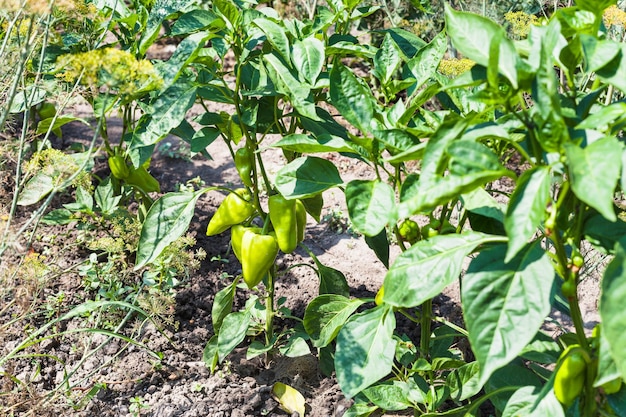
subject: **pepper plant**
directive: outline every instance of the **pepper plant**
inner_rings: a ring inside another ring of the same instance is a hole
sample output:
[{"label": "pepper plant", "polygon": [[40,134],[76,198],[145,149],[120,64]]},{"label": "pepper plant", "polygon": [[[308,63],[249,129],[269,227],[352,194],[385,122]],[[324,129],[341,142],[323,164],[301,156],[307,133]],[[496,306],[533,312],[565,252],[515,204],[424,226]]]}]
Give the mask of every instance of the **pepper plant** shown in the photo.
[{"label": "pepper plant", "polygon": [[[446,9],[446,29],[454,47],[477,64],[454,80],[447,81],[433,71],[445,51],[445,42],[436,38],[418,52],[416,61],[403,61],[398,51],[384,55],[386,69],[394,67],[424,75],[415,95],[427,94],[431,86],[447,110],[436,113],[417,108],[392,120],[399,124],[389,126],[391,110],[383,106],[347,68],[338,66],[332,69],[343,76],[329,86],[334,105],[363,135],[357,140],[373,149],[369,161],[389,177],[352,181],[345,186],[346,198],[353,225],[370,239],[373,249],[386,262],[384,227],[394,230],[404,252],[392,263],[376,300],[377,306],[346,318],[365,301],[324,295],[310,303],[304,322],[316,346],[323,347],[336,340],[334,366],[344,394],[357,398],[348,415],[368,415],[377,409],[414,408],[429,416],[445,405],[447,415],[472,415],[487,399],[504,415],[624,415],[624,350],[621,342],[624,319],[619,304],[623,257],[621,210],[615,199],[623,186],[621,125],[622,69],[622,44],[607,39],[601,12],[615,2],[579,2],[577,6],[557,10],[549,20],[531,28],[528,38],[516,44],[507,38],[503,28],[480,16]],[[585,331],[576,290],[586,263],[581,254],[586,244],[615,256],[604,272],[600,308],[601,322],[590,336]],[[432,315],[432,299],[459,278],[465,329]],[[570,315],[574,331],[552,340],[540,330],[553,306]],[[419,347],[393,333],[399,313],[420,324]],[[450,335],[469,339],[473,355],[462,355],[450,345]],[[412,218],[423,214],[431,220],[418,234]],[[495,189],[494,180],[513,179],[512,191]],[[407,101],[399,100],[390,109],[411,107],[414,97],[410,89]],[[419,160],[418,172],[403,172],[404,161]],[[494,192],[507,193],[506,199],[496,199]],[[470,266],[463,270],[464,261],[471,255]],[[432,321],[444,323],[433,330]],[[555,372],[546,370],[556,362]]]},{"label": "pepper plant", "polygon": [[[307,340],[318,350],[325,370],[334,370],[345,396],[356,399],[347,416],[367,416],[378,410],[414,409],[417,415],[476,415],[487,401],[502,415],[626,415],[623,379],[626,375],[622,308],[624,248],[622,210],[618,204],[625,181],[622,140],[624,79],[623,44],[607,38],[601,13],[616,1],[579,1],[531,27],[526,39],[514,42],[498,24],[480,16],[446,8],[446,30],[427,43],[405,30],[387,29],[379,46],[363,44],[349,32],[353,22],[376,9],[359,7],[356,1],[331,1],[310,20],[281,20],[272,9],[259,9],[226,0],[218,0],[210,8],[179,11],[168,35],[182,37],[179,78],[173,81],[182,113],[197,99],[207,110],[196,118],[198,130],[180,116],[166,126],[200,151],[220,136],[228,146],[243,186],[231,190],[207,226],[209,235],[231,231],[231,245],[242,266],[242,274],[217,294],[212,311],[215,334],[206,346],[204,358],[211,370],[247,337],[265,335],[249,345],[249,357],[279,348],[288,356],[308,352]],[[351,221],[389,271],[376,298],[351,299],[344,275],[314,259],[320,278],[320,295],[309,304],[302,323],[286,334],[275,335],[272,322],[279,312],[274,296],[276,254],[290,251],[302,240],[303,211],[319,219],[323,191],[333,187],[343,188]],[[147,213],[137,255],[137,268],[147,264],[188,227],[197,200],[215,186],[190,193],[168,193],[155,202]],[[613,257],[602,276],[601,322],[590,335],[583,322],[576,288],[587,266],[583,255],[588,245]],[[314,154],[336,152],[372,166],[372,179],[344,182],[334,164]],[[139,124],[129,147],[141,163],[161,136],[155,129],[162,126],[155,112]],[[460,280],[463,324],[434,315],[433,298]],[[554,340],[541,330],[553,307],[572,317],[572,331]],[[454,78],[441,73],[449,41],[473,66]],[[270,179],[264,164],[264,152],[269,145],[282,150],[287,163]],[[243,310],[232,312],[237,287],[242,278],[247,288],[259,288],[261,297],[252,292]],[[420,328],[418,340],[396,332],[396,318],[401,315]],[[366,76],[356,75],[346,57],[363,62],[372,70]],[[332,105],[352,128],[339,124],[321,103]],[[232,112],[211,112],[211,101],[229,105]],[[389,245],[396,241],[403,254],[390,260]],[[454,343],[462,339],[470,343],[464,352]],[[235,66],[225,65],[228,52],[234,54]],[[268,144],[269,134],[279,134],[279,141]]]}]

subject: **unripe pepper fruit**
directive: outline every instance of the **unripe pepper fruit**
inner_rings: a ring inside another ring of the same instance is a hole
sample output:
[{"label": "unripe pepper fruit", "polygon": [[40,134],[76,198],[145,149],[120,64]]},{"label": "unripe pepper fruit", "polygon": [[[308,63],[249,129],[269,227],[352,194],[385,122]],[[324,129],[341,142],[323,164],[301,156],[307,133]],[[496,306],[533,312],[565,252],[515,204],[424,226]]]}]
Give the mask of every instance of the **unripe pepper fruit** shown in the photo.
[{"label": "unripe pepper fruit", "polygon": [[248,229],[243,232],[241,243],[241,258],[243,277],[244,281],[249,288],[253,288],[260,283],[273,264],[278,253],[278,245],[276,239],[271,235],[266,235],[260,234],[255,231]]},{"label": "unripe pepper fruit", "polygon": [[158,181],[148,172],[145,166],[141,166],[138,168],[130,167],[130,173],[125,180],[130,185],[140,188],[143,192],[147,193],[152,192],[160,192],[160,185]]},{"label": "unripe pepper fruit", "polygon": [[584,386],[586,369],[587,364],[582,352],[582,348],[578,345],[572,345],[565,350],[561,355],[560,364],[556,372],[554,383],[554,390],[555,396],[560,403],[567,407],[571,406],[575,400],[581,393]]},{"label": "unripe pepper fruit", "polygon": [[420,239],[420,229],[418,224],[414,221],[410,219],[405,219],[401,224],[398,229],[398,233],[399,233],[403,240],[411,244],[413,244]]},{"label": "unripe pepper fruit", "polygon": [[207,236],[212,236],[223,232],[233,225],[240,224],[252,215],[255,210],[253,205],[249,201],[251,197],[248,191],[244,188],[240,188],[229,194],[224,200],[218,208],[216,212],[209,222],[207,230]]},{"label": "unripe pepper fruit", "polygon": [[285,253],[290,253],[294,251],[298,244],[298,225],[296,211],[296,200],[288,200],[278,193],[269,197],[269,214],[272,225],[276,234],[276,240],[281,251]]},{"label": "unripe pepper fruit", "polygon": [[108,158],[108,164],[112,174],[115,178],[124,180],[129,177],[130,173],[130,169],[127,165],[124,157],[119,155],[114,155]]},{"label": "unripe pepper fruit", "polygon": [[306,209],[304,205],[300,200],[296,200],[296,210],[297,232],[297,242],[299,243],[304,240],[307,220],[307,214]]},{"label": "unripe pepper fruit", "polygon": [[244,146],[236,151],[234,159],[235,165],[239,175],[244,185],[248,187],[252,187],[253,185],[252,179],[253,167],[254,160],[248,148]]},{"label": "unripe pepper fruit", "polygon": [[261,233],[262,229],[258,227],[247,227],[239,224],[232,226],[231,231],[231,245],[234,253],[237,258],[240,262],[242,261],[241,248],[243,235],[247,229],[256,233]]}]

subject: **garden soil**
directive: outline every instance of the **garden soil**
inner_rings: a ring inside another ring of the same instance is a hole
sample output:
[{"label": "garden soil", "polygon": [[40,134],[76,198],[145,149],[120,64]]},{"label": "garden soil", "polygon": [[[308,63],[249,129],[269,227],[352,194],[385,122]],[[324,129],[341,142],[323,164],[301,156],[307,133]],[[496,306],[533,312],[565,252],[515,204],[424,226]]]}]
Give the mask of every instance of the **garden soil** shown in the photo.
[{"label": "garden soil", "polygon": [[[19,377],[32,382],[33,393],[24,412],[30,411],[37,415],[114,417],[135,415],[159,417],[205,417],[289,416],[272,396],[271,389],[274,382],[282,382],[299,390],[306,400],[306,415],[312,417],[341,417],[352,402],[342,395],[334,377],[323,376],[315,350],[309,355],[293,358],[277,355],[246,360],[247,340],[211,374],[202,360],[203,348],[212,335],[211,310],[215,294],[231,282],[232,277],[240,272],[240,264],[228,250],[229,232],[207,238],[206,225],[224,197],[220,192],[211,192],[201,196],[189,231],[207,254],[199,270],[188,277],[177,291],[170,321],[157,326],[149,322],[141,327],[139,341],[164,356],[158,361],[144,349],[113,339],[96,354],[85,359],[80,350],[107,341],[104,335],[84,335],[83,346],[50,340],[39,345],[38,353],[54,356],[63,360],[67,369],[79,368],[74,379],[86,378],[81,385],[73,388],[70,397],[77,401],[86,396],[97,383],[107,384],[92,399],[76,409],[67,407],[67,397],[39,409],[33,398],[52,388],[63,379],[63,367],[55,360],[45,361],[49,365],[36,370],[32,361],[21,361],[13,371]],[[362,238],[349,229],[343,193],[337,188],[324,193],[323,219],[319,224],[309,217],[305,243],[324,264],[342,271],[347,278],[353,297],[375,297],[387,271]],[[212,159],[201,157],[181,158],[185,153],[177,139],[170,137],[160,144],[151,163],[151,172],[162,185],[162,192],[174,191],[177,185],[199,177],[207,186],[240,184],[227,148],[219,139],[207,148]],[[301,266],[289,269],[277,284],[277,298],[284,297],[294,316],[302,317],[306,306],[317,294],[319,281],[312,268]],[[461,325],[459,286],[452,286],[434,300],[435,313]],[[590,328],[597,322],[598,278],[592,273],[581,289],[584,317]],[[374,177],[367,164],[335,155],[324,155],[335,163],[344,181]],[[94,131],[79,123],[73,123],[65,127],[60,146],[89,141]],[[314,264],[305,251],[299,249],[289,255],[282,255],[278,262],[282,270],[297,264]],[[79,280],[56,283],[56,289],[65,291],[70,299],[78,300],[82,295]],[[266,149],[270,177],[285,163],[280,150]],[[4,353],[22,338],[21,328],[5,332],[0,347]],[[419,328],[398,316],[398,331],[418,340]],[[241,309],[247,296],[240,289],[234,305]],[[113,135],[120,133],[120,124],[113,119],[108,126]],[[277,326],[293,327],[294,321],[278,319]],[[391,253],[392,260],[400,252],[395,246]],[[76,255],[69,249],[68,260]],[[100,169],[106,169],[105,162],[100,161]],[[549,330],[557,333],[562,330],[554,327]]]}]

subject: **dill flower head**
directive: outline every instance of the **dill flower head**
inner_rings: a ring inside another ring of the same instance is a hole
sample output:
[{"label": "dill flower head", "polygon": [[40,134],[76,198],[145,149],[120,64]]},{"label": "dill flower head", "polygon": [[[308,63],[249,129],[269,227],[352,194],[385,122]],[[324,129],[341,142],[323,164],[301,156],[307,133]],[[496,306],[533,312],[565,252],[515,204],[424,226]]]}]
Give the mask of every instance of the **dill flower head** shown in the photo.
[{"label": "dill flower head", "polygon": [[526,38],[529,33],[531,25],[537,24],[537,16],[528,14],[522,11],[518,11],[516,12],[507,12],[504,17],[505,21],[509,23],[510,27],[511,33],[517,37],[522,38]]},{"label": "dill flower head", "polygon": [[144,60],[138,60],[128,52],[113,48],[105,48],[77,54],[69,54],[60,56],[56,62],[57,76],[69,82],[80,79],[81,84],[99,88],[104,87],[122,96],[123,99],[131,99],[149,91],[158,89],[162,84],[162,80],[150,61]]},{"label": "dill flower head", "polygon": [[605,10],[603,14],[603,20],[606,27],[609,28],[612,26],[617,26],[626,27],[626,12],[620,9],[616,5],[612,5]]},{"label": "dill flower head", "polygon": [[[26,168],[28,172],[35,173],[42,173],[51,178],[56,184],[60,184],[78,171],[80,167],[75,159],[70,155],[64,153],[57,149],[48,148],[40,151],[35,152],[27,164]],[[91,179],[89,174],[85,171],[81,171],[71,183],[75,186],[80,186],[87,189],[91,188]]]},{"label": "dill flower head", "polygon": [[438,69],[440,73],[450,78],[453,78],[471,69],[475,64],[475,62],[467,58],[463,58],[459,59],[455,58],[445,59],[441,60],[440,64]]}]

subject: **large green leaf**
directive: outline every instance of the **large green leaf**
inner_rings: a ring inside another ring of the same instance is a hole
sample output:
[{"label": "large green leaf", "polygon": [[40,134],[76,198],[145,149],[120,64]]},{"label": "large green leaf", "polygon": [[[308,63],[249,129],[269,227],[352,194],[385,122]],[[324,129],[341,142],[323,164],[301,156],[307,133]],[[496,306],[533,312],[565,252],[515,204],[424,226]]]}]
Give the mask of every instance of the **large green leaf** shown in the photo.
[{"label": "large green leaf", "polygon": [[393,338],[393,332],[395,328],[395,319],[392,309],[388,306],[383,305],[353,316],[343,327],[338,334],[335,357],[335,365],[337,380],[342,391],[347,398],[351,398],[367,387],[389,374],[392,369],[396,342]]},{"label": "large green leaf", "polygon": [[470,340],[475,356],[481,367],[481,384],[485,382],[494,371],[507,364],[518,355],[536,334],[550,310],[550,293],[554,277],[552,262],[538,243],[529,246],[508,263],[503,262],[507,249],[506,245],[498,245],[483,251],[472,261],[462,282],[462,305]]},{"label": "large green leaf", "polygon": [[197,199],[210,189],[204,189],[193,193],[170,193],[166,194],[157,200],[151,207],[143,224],[139,240],[136,258],[136,270],[155,260],[168,245],[184,234],[187,230],[193,216]]},{"label": "large green leaf", "polygon": [[403,381],[392,381],[379,384],[366,388],[363,393],[368,399],[372,403],[384,410],[402,410],[413,407],[413,405],[409,398],[409,386],[407,382]]},{"label": "large green leaf", "polygon": [[301,157],[296,159],[278,171],[275,181],[276,186],[281,194],[290,199],[312,197],[319,193],[335,186],[339,185],[343,182],[335,165],[331,161],[316,157]]},{"label": "large green leaf", "polygon": [[141,36],[138,47],[140,55],[145,55],[147,50],[158,36],[163,22],[167,18],[181,11],[188,3],[187,1],[179,0],[156,0],[150,11],[146,25],[141,32]]},{"label": "large green leaf", "polygon": [[547,416],[554,417],[562,417],[565,415],[562,406],[555,397],[553,390],[544,391],[534,386],[526,386],[516,390],[507,403],[505,409],[502,414],[502,417],[516,417],[520,416],[529,417],[543,417]]},{"label": "large green leaf", "polygon": [[291,54],[292,61],[298,73],[298,75],[303,77],[305,81],[312,85],[314,85],[323,68],[325,57],[324,45],[322,41],[313,36],[309,36],[301,41],[296,41],[293,45],[292,56]]},{"label": "large green leaf", "polygon": [[317,297],[310,302],[306,309],[304,317],[304,327],[311,339],[314,346],[320,348],[326,346],[334,340],[341,328],[349,318],[365,301],[357,299],[350,299],[341,295],[331,294],[324,294]]},{"label": "large green leaf", "polygon": [[607,8],[612,5],[616,5],[618,0],[576,0],[576,4],[579,8],[590,11],[594,12],[597,16],[601,16],[603,11]]},{"label": "large green leaf", "polygon": [[379,180],[353,180],[347,184],[345,191],[346,200],[350,219],[356,230],[370,237],[375,236],[383,230],[387,224],[395,222],[395,194],[390,185]]},{"label": "large green leaf", "polygon": [[626,309],[624,309],[624,302],[626,295],[626,250],[624,245],[624,241],[621,241],[616,249],[615,257],[606,268],[602,281],[601,286],[602,291],[600,301],[599,310],[602,323],[602,332],[608,345],[610,353],[622,377],[626,379],[626,331]]},{"label": "large green leaf", "polygon": [[316,111],[314,103],[309,99],[310,91],[310,87],[298,81],[297,77],[291,69],[287,68],[279,58],[272,54],[265,54],[264,59],[267,65],[268,74],[278,92],[287,96],[293,107],[297,110],[299,114],[313,120],[319,120]]},{"label": "large green leaf", "polygon": [[354,152],[354,150],[345,139],[335,135],[324,134],[316,138],[300,133],[296,133],[285,136],[271,146],[276,147],[286,150],[303,153],[346,152]]},{"label": "large green leaf", "polygon": [[548,167],[540,166],[527,171],[521,176],[511,197],[504,222],[506,231],[509,238],[509,243],[505,262],[510,261],[528,242],[533,235],[545,216],[546,209],[550,196],[551,175]]},{"label": "large green leaf", "polygon": [[608,221],[615,221],[616,217],[614,209],[613,196],[621,171],[621,159],[624,146],[616,137],[606,137],[591,144],[584,149],[572,144],[566,144],[565,150],[569,165],[569,172],[572,190],[578,198],[601,213]]},{"label": "large green leaf", "polygon": [[33,177],[29,179],[20,193],[17,202],[18,205],[25,206],[37,203],[38,202],[55,189],[54,179],[47,174],[39,170]]},{"label": "large green leaf", "polygon": [[251,314],[248,310],[240,312],[233,312],[224,317],[217,340],[217,348],[220,362],[238,346],[245,338],[251,319]]},{"label": "large green leaf", "polygon": [[289,41],[285,29],[274,21],[267,18],[261,18],[263,17],[254,19],[252,23],[259,28],[265,35],[267,40],[282,57],[287,63],[291,62],[291,55]]},{"label": "large green leaf", "polygon": [[214,332],[219,333],[220,328],[224,319],[232,310],[236,288],[238,280],[236,280],[221,290],[216,294],[211,311],[211,318]]},{"label": "large green leaf", "polygon": [[193,61],[205,44],[211,35],[204,32],[200,32],[191,35],[182,40],[170,58],[160,69],[164,84],[162,88],[166,89],[176,81],[182,72],[188,65],[192,61]]},{"label": "large green leaf", "polygon": [[375,100],[369,87],[362,81],[356,77],[348,67],[336,62],[331,71],[330,76],[330,95],[332,103],[346,120],[363,132],[367,133],[371,131],[370,123],[374,117],[375,107]]},{"label": "large green leaf", "polygon": [[492,242],[501,242],[504,238],[500,236],[491,236],[476,232],[466,232],[461,234],[442,235],[418,242],[398,257],[386,275],[384,282],[384,302],[394,306],[403,307],[411,307],[418,306],[442,292],[445,288],[459,278],[465,257],[471,253],[479,245]]},{"label": "large green leaf", "polygon": [[[152,104],[148,114],[144,115],[140,120],[131,140],[131,149],[135,149],[153,145],[169,134],[171,130],[177,128],[185,118],[187,112],[192,106],[196,98],[196,86],[192,83],[185,79],[179,78],[175,83],[162,93],[158,97]],[[144,161],[132,161],[137,167]]]},{"label": "large green leaf", "polygon": [[508,39],[503,27],[484,17],[472,13],[456,11],[446,4],[445,15],[446,29],[453,45],[466,57],[485,67],[489,67],[490,61],[490,46],[494,42],[499,43],[498,60],[498,71],[506,77],[514,88],[517,88],[518,84],[517,68],[518,56],[513,42]]},{"label": "large green leaf", "polygon": [[390,34],[386,34],[381,45],[374,58],[374,67],[373,72],[383,85],[386,85],[392,78],[402,63],[402,56],[399,48],[393,40]]},{"label": "large green leaf", "polygon": [[475,395],[482,389],[482,385],[479,383],[480,369],[478,362],[474,361],[466,364],[454,370],[446,378],[447,385],[450,389],[450,396],[456,401],[463,401]]},{"label": "large green leaf", "polygon": [[178,36],[193,33],[200,30],[214,30],[223,28],[225,25],[224,21],[211,11],[199,9],[194,9],[180,16],[174,24],[170,33],[171,36]]},{"label": "large green leaf", "polygon": [[[487,147],[479,143],[471,141],[459,141],[450,143],[447,147],[438,142],[431,147],[427,147],[427,152],[424,157],[424,166],[418,182],[404,188],[398,208],[398,218],[404,218],[416,213],[431,211],[438,206],[447,202],[451,199],[470,192],[476,188],[504,176],[513,176],[512,172],[502,167],[496,155]],[[444,165],[435,161],[441,161],[445,156],[449,157],[449,175],[442,177],[438,174]],[[446,135],[440,140],[444,142],[450,140]]]},{"label": "large green leaf", "polygon": [[440,62],[447,50],[448,45],[447,41],[447,37],[444,31],[442,31],[426,46],[419,50],[417,55],[407,63],[407,66],[416,81],[415,85],[411,88],[418,89],[424,85],[433,75],[437,70]]}]

